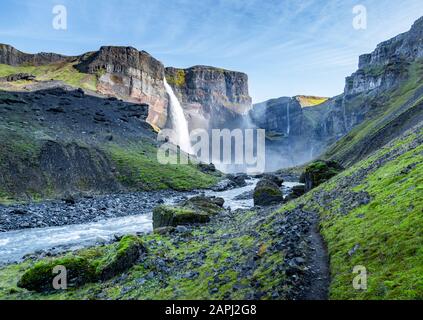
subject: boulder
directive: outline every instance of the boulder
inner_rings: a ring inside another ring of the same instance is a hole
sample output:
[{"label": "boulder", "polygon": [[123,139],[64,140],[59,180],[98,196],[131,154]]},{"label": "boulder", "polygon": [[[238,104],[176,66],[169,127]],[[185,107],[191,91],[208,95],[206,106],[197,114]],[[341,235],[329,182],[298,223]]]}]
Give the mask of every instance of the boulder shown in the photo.
[{"label": "boulder", "polygon": [[53,279],[58,275],[53,273],[54,268],[58,266],[62,266],[66,268],[67,276],[67,287],[76,287],[81,286],[87,283],[110,279],[118,275],[132,267],[139,259],[142,253],[145,249],[140,239],[135,236],[125,236],[119,242],[108,247],[99,253],[96,251],[85,250],[77,254],[70,254],[64,257],[59,258],[42,260],[26,271],[18,282],[18,287],[37,292],[50,292],[54,290],[53,285]]},{"label": "boulder", "polygon": [[145,248],[143,246],[141,241],[138,237],[134,236],[124,236],[119,242],[114,249],[102,259],[99,264],[96,271],[97,276],[101,280],[108,280],[125,271],[132,267],[138,260],[142,252],[145,252]]},{"label": "boulder", "polygon": [[211,215],[215,215],[219,213],[223,210],[224,200],[223,198],[215,197],[196,196],[185,201],[182,205],[183,207],[193,209],[197,211],[202,211],[207,213]]},{"label": "boulder", "polygon": [[305,186],[303,185],[298,185],[293,187],[291,193],[287,196],[286,200],[289,201],[300,197],[305,194]]},{"label": "boulder", "polygon": [[341,165],[334,161],[317,160],[306,167],[305,171],[303,173],[300,178],[300,182],[305,184],[305,191],[307,192],[313,189],[323,183],[327,181],[338,174],[345,169]]},{"label": "boulder", "polygon": [[204,163],[199,163],[198,166],[201,172],[202,171],[204,173],[216,173],[217,170],[216,169],[215,165],[212,163],[208,164]]},{"label": "boulder", "polygon": [[255,206],[266,206],[283,202],[284,200],[283,194],[279,187],[276,183],[271,180],[265,178],[260,180],[255,188],[253,197]]},{"label": "boulder", "polygon": [[175,227],[181,225],[186,225],[200,223],[206,223],[210,221],[210,217],[218,214],[224,210],[223,205],[225,199],[214,197],[197,196],[184,201],[180,206],[171,206],[163,205],[156,207],[153,211],[153,226],[154,230],[160,229],[166,227]]},{"label": "boulder", "polygon": [[281,187],[284,182],[284,179],[279,176],[275,174],[266,174],[262,176],[264,177],[262,178],[269,180],[273,182],[279,187]]},{"label": "boulder", "polygon": [[216,192],[220,192],[236,188],[236,184],[232,181],[228,179],[226,179],[219,181],[217,184],[210,188],[214,191]]},{"label": "boulder", "polygon": [[249,177],[245,174],[229,174],[228,173],[227,178],[231,181],[238,187],[243,187],[247,185],[247,184],[245,180]]},{"label": "boulder", "polygon": [[153,211],[153,226],[154,230],[165,227],[175,227],[179,225],[183,225],[201,223],[206,223],[210,221],[210,215],[204,212],[197,212],[193,209],[180,207],[162,205],[157,207]]}]

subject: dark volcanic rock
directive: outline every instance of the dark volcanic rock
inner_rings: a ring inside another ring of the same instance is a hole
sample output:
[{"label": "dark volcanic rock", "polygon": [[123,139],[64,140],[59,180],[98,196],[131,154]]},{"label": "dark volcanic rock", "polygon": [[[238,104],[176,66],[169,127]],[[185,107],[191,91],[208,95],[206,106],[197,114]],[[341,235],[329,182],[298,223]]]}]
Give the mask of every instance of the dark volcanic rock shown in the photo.
[{"label": "dark volcanic rock", "polygon": [[0,77],[0,82],[2,81],[11,82],[15,81],[24,80],[30,81],[35,80],[36,77],[33,75],[26,73],[19,73],[17,74],[13,74],[8,76],[2,77]]},{"label": "dark volcanic rock", "polygon": [[5,64],[15,66],[26,64],[38,66],[47,64],[55,62],[66,61],[70,61],[76,57],[69,57],[53,53],[44,53],[30,54],[24,53],[16,49],[9,45],[4,44],[0,44],[0,64]]},{"label": "dark volcanic rock", "polygon": [[271,180],[265,178],[260,180],[257,185],[254,191],[254,206],[266,206],[283,202],[284,200],[283,194],[278,185]]},{"label": "dark volcanic rock", "polygon": [[327,181],[342,171],[343,171],[343,167],[339,164],[334,161],[327,161],[319,160],[306,167],[305,171],[300,178],[300,182],[305,184],[305,191],[307,192]]},{"label": "dark volcanic rock", "polygon": [[154,230],[165,227],[176,227],[180,225],[186,225],[200,223],[205,223],[209,222],[211,217],[216,215],[225,210],[223,208],[224,200],[221,198],[200,196],[196,196],[183,202],[178,206],[170,206],[162,205],[155,208],[153,212],[153,226]]}]

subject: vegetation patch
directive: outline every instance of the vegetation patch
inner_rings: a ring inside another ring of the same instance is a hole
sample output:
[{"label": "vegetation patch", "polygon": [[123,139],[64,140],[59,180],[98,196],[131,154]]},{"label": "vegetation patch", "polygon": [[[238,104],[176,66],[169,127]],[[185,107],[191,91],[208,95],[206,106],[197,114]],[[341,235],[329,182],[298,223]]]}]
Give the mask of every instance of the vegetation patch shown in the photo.
[{"label": "vegetation patch", "polygon": [[97,76],[80,72],[74,67],[77,62],[58,62],[40,66],[13,66],[0,64],[0,77],[8,76],[13,74],[22,73],[27,73],[36,76],[36,80],[42,81],[55,80],[63,81],[65,83],[73,87],[86,89],[96,91],[97,85]]},{"label": "vegetation patch", "polygon": [[[413,132],[387,146],[371,157],[358,163],[329,182],[314,190],[305,197],[304,203],[309,209],[320,212],[322,233],[328,245],[331,263],[332,283],[330,293],[332,299],[423,299],[423,218],[422,214],[423,202],[423,147],[421,143],[422,129],[418,133]],[[365,266],[368,278],[367,290],[355,290],[352,284],[355,276],[353,272],[354,266]]]},{"label": "vegetation patch", "polygon": [[153,190],[172,189],[182,191],[210,187],[219,181],[219,177],[201,172],[196,164],[180,165],[165,164],[160,164],[157,159],[157,148],[147,142],[137,145],[130,145],[126,146],[110,145],[106,150],[111,156],[117,167],[119,173],[118,177],[121,183],[132,189],[139,190]]}]

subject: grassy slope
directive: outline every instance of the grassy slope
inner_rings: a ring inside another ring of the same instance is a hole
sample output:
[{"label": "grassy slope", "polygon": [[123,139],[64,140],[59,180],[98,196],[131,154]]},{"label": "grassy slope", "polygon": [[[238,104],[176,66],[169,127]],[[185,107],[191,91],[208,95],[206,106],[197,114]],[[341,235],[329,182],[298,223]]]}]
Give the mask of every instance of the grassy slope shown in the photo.
[{"label": "grassy slope", "polygon": [[[61,62],[40,66],[12,66],[0,64],[0,77],[18,73],[28,73],[37,77],[36,79],[40,81],[53,80],[60,80],[71,86],[78,87],[89,90],[96,91],[97,83],[97,77],[94,75],[82,73],[73,67],[75,63]],[[22,82],[21,84],[26,84],[26,82]]]},{"label": "grassy slope", "polygon": [[[423,130],[420,130],[400,140],[395,141],[367,159],[360,162],[306,196],[304,200],[309,209],[320,212],[322,233],[328,245],[331,262],[332,283],[331,288],[331,298],[336,299],[423,299],[423,147],[421,138]],[[352,271],[356,265],[364,265],[369,273],[368,291],[355,291],[352,286],[352,281],[355,276]],[[347,206],[347,202],[358,192],[365,192],[370,195],[371,201],[367,204]],[[355,247],[359,247],[352,257],[347,253]],[[320,202],[315,199],[325,199]]]},{"label": "grassy slope", "polygon": [[[422,82],[423,66],[423,61],[420,60],[410,65],[408,71],[409,77],[397,90],[382,97],[377,97],[378,100],[382,99],[388,103],[380,111],[374,110],[375,115],[351,130],[348,134],[333,145],[324,155],[325,158],[329,158],[337,160],[342,159],[348,159],[348,153],[353,152],[354,148],[364,141],[365,138],[375,133],[385,125],[390,115],[397,114],[398,112],[409,99],[413,97],[414,93],[423,86]],[[360,98],[359,96],[354,103],[359,102]],[[354,106],[350,106],[349,107],[354,108]],[[418,103],[417,101],[414,105]]]}]

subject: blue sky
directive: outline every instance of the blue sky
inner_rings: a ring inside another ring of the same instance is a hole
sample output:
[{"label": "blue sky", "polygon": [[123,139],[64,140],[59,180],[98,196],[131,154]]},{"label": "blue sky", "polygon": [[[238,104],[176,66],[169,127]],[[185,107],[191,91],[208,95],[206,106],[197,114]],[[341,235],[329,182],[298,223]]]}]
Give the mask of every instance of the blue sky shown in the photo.
[{"label": "blue sky", "polygon": [[[345,77],[356,70],[359,54],[371,52],[378,43],[409,29],[413,22],[423,14],[423,0],[404,0],[400,1],[386,0],[278,0],[71,0],[0,0],[0,42],[10,44],[25,52],[51,51],[71,55],[96,50],[102,45],[128,45],[147,51],[160,60],[167,66],[186,67],[199,64],[216,66],[246,72],[249,76],[251,97],[257,102],[276,97],[303,94],[333,96],[343,91]],[[52,7],[58,4],[66,5],[68,15],[68,27],[67,31],[55,30],[52,26],[53,15]],[[352,23],[354,17],[353,10],[354,5],[363,5],[367,7],[368,25],[366,30],[354,30]]]}]

